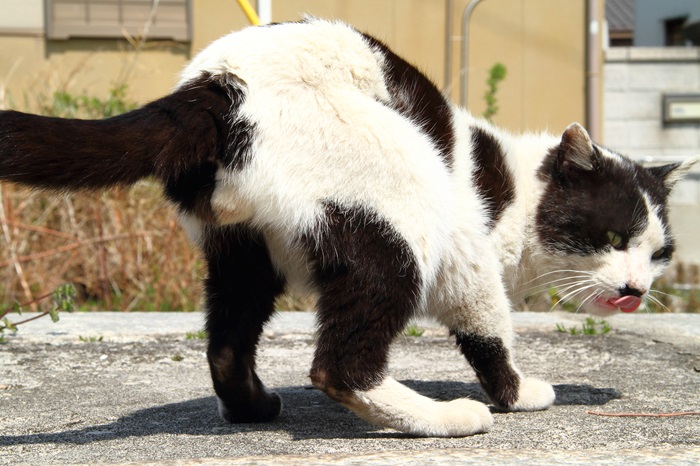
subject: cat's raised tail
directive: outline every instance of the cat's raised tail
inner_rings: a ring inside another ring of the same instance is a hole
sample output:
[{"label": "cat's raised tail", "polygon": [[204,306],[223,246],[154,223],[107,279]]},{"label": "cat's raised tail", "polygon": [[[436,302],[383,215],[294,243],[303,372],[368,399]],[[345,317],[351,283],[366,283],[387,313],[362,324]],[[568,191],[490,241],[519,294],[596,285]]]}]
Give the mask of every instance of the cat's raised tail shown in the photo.
[{"label": "cat's raised tail", "polygon": [[37,187],[60,190],[91,190],[120,185],[130,185],[143,178],[154,176],[164,183],[166,191],[175,184],[191,180],[193,171],[207,179],[212,178],[226,152],[229,128],[225,123],[230,118],[235,96],[221,79],[204,76],[187,84],[171,94],[128,113],[103,120],[84,120],[47,117],[12,111],[0,111],[0,180],[7,180]]}]

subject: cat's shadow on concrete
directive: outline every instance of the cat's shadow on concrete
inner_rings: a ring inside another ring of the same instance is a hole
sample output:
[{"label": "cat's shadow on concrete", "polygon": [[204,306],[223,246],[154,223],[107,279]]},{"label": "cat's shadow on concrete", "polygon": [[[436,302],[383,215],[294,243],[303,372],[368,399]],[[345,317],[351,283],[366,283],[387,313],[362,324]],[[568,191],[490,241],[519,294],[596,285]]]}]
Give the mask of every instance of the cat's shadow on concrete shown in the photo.
[{"label": "cat's shadow on concrete", "polygon": [[[60,432],[7,436],[0,435],[0,445],[22,445],[51,443],[68,444],[88,444],[99,441],[164,434],[179,435],[207,435],[234,436],[238,434],[260,431],[271,432],[277,431],[289,433],[294,440],[340,438],[406,438],[410,435],[375,428],[353,415],[350,411],[326,397],[323,393],[310,386],[295,386],[276,389],[284,401],[284,409],[279,418],[269,423],[231,425],[223,422],[216,413],[216,398],[206,397],[142,409],[121,417],[114,422],[83,427]],[[448,400],[465,397],[488,403],[487,398],[477,383],[403,380],[404,384],[422,394],[438,400]],[[596,388],[589,385],[554,385],[557,398],[555,405],[603,405],[621,396],[617,390],[609,388]]]}]

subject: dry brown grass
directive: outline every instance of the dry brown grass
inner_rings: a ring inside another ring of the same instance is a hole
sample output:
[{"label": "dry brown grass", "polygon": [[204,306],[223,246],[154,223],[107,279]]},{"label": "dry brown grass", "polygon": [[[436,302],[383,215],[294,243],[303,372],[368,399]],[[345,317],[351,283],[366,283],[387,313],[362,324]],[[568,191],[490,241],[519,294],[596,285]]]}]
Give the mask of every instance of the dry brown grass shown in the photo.
[{"label": "dry brown grass", "polygon": [[3,302],[28,301],[64,282],[75,283],[82,295],[83,306],[92,309],[137,310],[193,310],[198,308],[202,269],[200,257],[178,225],[171,209],[163,199],[159,186],[151,182],[142,182],[128,189],[117,189],[98,194],[85,193],[60,195],[34,191],[4,183],[0,187],[2,198],[0,249],[1,298]]},{"label": "dry brown grass", "polygon": [[[200,253],[189,241],[176,220],[174,210],[163,198],[160,186],[154,182],[141,182],[128,189],[115,189],[101,193],[59,194],[35,191],[8,183],[0,183],[0,303],[10,306],[15,301],[28,302],[64,283],[73,283],[78,288],[80,309],[86,310],[159,311],[192,311],[200,308],[201,284],[205,271]],[[311,310],[314,305],[313,299],[287,294],[277,299],[276,308],[280,310]]]},{"label": "dry brown grass", "polygon": [[[57,194],[35,191],[8,183],[0,183],[0,303],[8,306],[15,302],[28,302],[64,283],[74,283],[79,293],[80,308],[85,310],[160,311],[192,311],[200,308],[201,283],[205,270],[200,253],[189,241],[176,220],[174,210],[163,198],[160,186],[153,182],[142,182],[128,189],[115,189],[103,193]],[[314,306],[313,298],[285,294],[277,300],[275,307],[280,310],[311,310]]]}]

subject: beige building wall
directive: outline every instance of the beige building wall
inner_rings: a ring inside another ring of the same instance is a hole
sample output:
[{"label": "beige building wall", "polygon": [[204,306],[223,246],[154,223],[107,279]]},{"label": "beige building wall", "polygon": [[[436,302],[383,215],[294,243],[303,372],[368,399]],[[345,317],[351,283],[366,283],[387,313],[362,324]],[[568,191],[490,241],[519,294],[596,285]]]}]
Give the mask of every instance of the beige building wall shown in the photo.
[{"label": "beige building wall", "polygon": [[[43,0],[0,0],[0,11],[9,12],[8,16],[0,16],[0,105],[27,110],[35,110],[38,103],[60,89],[76,94],[86,94],[103,97],[107,96],[109,89],[128,82],[128,95],[131,100],[144,102],[166,93],[173,85],[178,72],[190,57],[190,44],[154,41],[145,43],[138,53],[127,40],[92,39],[46,40],[44,32]],[[13,23],[12,17],[24,17],[24,23]]]},{"label": "beige building wall", "polygon": [[[494,120],[514,130],[549,130],[560,132],[572,121],[585,122],[585,0],[486,0],[475,8],[471,22],[470,35],[470,58],[467,73],[469,85],[468,106],[474,113],[481,113],[485,106],[483,97],[488,69],[496,62],[504,63],[508,72],[498,96],[500,109]],[[456,72],[452,78],[455,83],[459,80]],[[455,15],[460,22],[460,15]]]},{"label": "beige building wall", "polygon": [[[550,129],[555,132],[562,131],[572,121],[585,122],[585,0],[484,0],[474,9],[470,24],[469,65],[466,70],[469,90],[468,107],[474,114],[481,114],[485,108],[484,96],[489,68],[498,62],[505,64],[508,73],[498,94],[500,111],[494,118],[495,122],[514,131]],[[305,0],[273,1],[273,19],[277,21],[292,20],[305,13],[327,18],[343,19],[383,40],[398,53],[421,69],[442,89],[444,85],[446,1],[442,0],[357,0],[353,1]],[[446,91],[453,101],[459,102],[461,26],[462,14],[470,0],[454,0],[452,11],[452,65],[451,86]]]},{"label": "beige building wall", "polygon": [[[483,97],[488,69],[498,61],[507,67],[508,74],[498,95],[500,109],[493,121],[513,131],[549,129],[559,133],[570,121],[585,121],[585,0],[484,0],[475,8],[470,25],[470,58],[467,73],[469,88],[468,106],[473,113],[480,114],[485,106]],[[105,95],[110,87],[125,81],[129,86],[129,97],[138,102],[145,102],[167,93],[176,81],[179,71],[193,55],[218,37],[247,25],[248,21],[234,0],[192,0],[192,40],[189,44],[150,41],[137,55],[126,40],[90,40],[46,41],[42,34],[44,17],[35,19],[42,0],[0,0],[0,9],[25,20],[24,28],[11,28],[0,18],[0,105],[3,97],[16,108],[24,108],[57,89]],[[272,19],[277,22],[300,19],[304,14],[346,21],[382,40],[428,75],[439,87],[443,89],[445,61],[445,0],[272,0]],[[459,101],[459,65],[461,15],[469,0],[454,0],[452,9],[453,43],[451,85],[447,92],[453,101]]]}]

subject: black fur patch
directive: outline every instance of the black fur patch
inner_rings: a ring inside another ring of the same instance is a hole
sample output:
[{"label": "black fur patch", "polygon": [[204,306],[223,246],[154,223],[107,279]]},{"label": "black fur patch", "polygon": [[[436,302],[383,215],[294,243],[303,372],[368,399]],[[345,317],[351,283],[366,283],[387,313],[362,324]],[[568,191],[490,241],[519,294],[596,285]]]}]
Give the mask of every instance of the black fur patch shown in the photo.
[{"label": "black fur patch", "polygon": [[[249,163],[251,155],[251,146],[255,131],[255,126],[239,115],[238,111],[245,98],[245,94],[234,75],[228,74],[214,77],[205,74],[199,79],[189,83],[172,96],[182,96],[177,100],[171,97],[162,108],[173,115],[174,121],[181,131],[189,135],[183,149],[193,157],[182,170],[172,175],[162,174],[166,195],[184,210],[195,214],[208,221],[216,221],[211,209],[210,200],[215,187],[215,177],[217,169],[224,167],[234,170],[241,170]],[[171,160],[171,164],[178,164],[178,160]]]},{"label": "black fur patch", "polygon": [[259,422],[273,420],[282,408],[278,395],[267,392],[255,371],[255,351],[264,324],[274,312],[274,299],[284,290],[284,281],[274,269],[264,240],[261,235],[245,227],[209,227],[206,232],[204,250],[208,271],[208,275],[205,281],[206,303],[206,328],[209,335],[208,358],[215,391],[227,409],[226,417],[229,422]]},{"label": "black fur patch", "polygon": [[0,111],[0,179],[26,184],[32,186],[59,190],[68,189],[94,189],[123,184],[131,184],[143,178],[154,174],[153,149],[158,143],[161,147],[171,136],[169,120],[161,118],[153,112],[142,109],[109,119],[90,121],[39,116],[13,111]]},{"label": "black fur patch", "polygon": [[362,34],[370,47],[381,52],[385,56],[384,70],[386,77],[386,84],[391,97],[390,107],[410,120],[425,132],[439,151],[446,166],[451,169],[453,162],[453,152],[455,141],[455,136],[452,124],[452,109],[450,103],[434,84],[420,71],[397,55],[382,42],[371,36]]},{"label": "black fur patch", "polygon": [[517,401],[520,382],[520,378],[509,362],[508,350],[501,339],[496,337],[486,337],[471,333],[454,332],[457,344],[464,355],[474,369],[482,386],[494,404],[500,408],[509,408]]},{"label": "black fur patch", "polygon": [[206,220],[212,219],[209,201],[214,188],[214,175],[219,165],[241,170],[250,158],[249,151],[255,128],[236,113],[245,96],[233,75],[212,76],[205,74],[171,94],[125,114],[102,120],[77,120],[46,117],[11,111],[0,112],[0,179],[56,190],[105,188],[117,185],[128,185],[148,176],[154,176],[163,182],[167,196],[186,211],[194,213]]},{"label": "black fur patch", "polygon": [[411,250],[389,223],[366,209],[357,207],[344,207],[328,202],[325,206],[325,224],[317,231],[304,237],[302,242],[306,246],[313,265],[312,273],[314,283],[319,292],[318,307],[319,336],[311,376],[315,385],[324,390],[368,390],[383,381],[389,346],[398,333],[402,330],[415,310],[420,284],[419,272]]},{"label": "black fur patch", "polygon": [[479,127],[473,126],[472,131],[472,147],[475,164],[473,179],[479,194],[485,201],[488,207],[489,218],[488,223],[489,228],[493,228],[506,208],[513,202],[515,195],[515,189],[513,177],[505,162],[505,154],[500,144],[495,137]]},{"label": "black fur patch", "polygon": [[[538,177],[547,184],[537,212],[537,232],[541,242],[550,252],[557,253],[585,255],[610,250],[607,232],[612,231],[623,236],[623,250],[631,238],[641,233],[647,226],[649,216],[642,193],[647,193],[654,206],[658,207],[658,214],[663,224],[667,226],[666,198],[668,193],[661,179],[654,176],[650,171],[627,159],[614,159],[601,155],[596,147],[594,157],[594,169],[590,171],[567,168],[562,170],[560,145],[550,150],[538,172]],[[672,241],[668,236],[666,245],[669,249],[668,259],[673,248]]]}]

